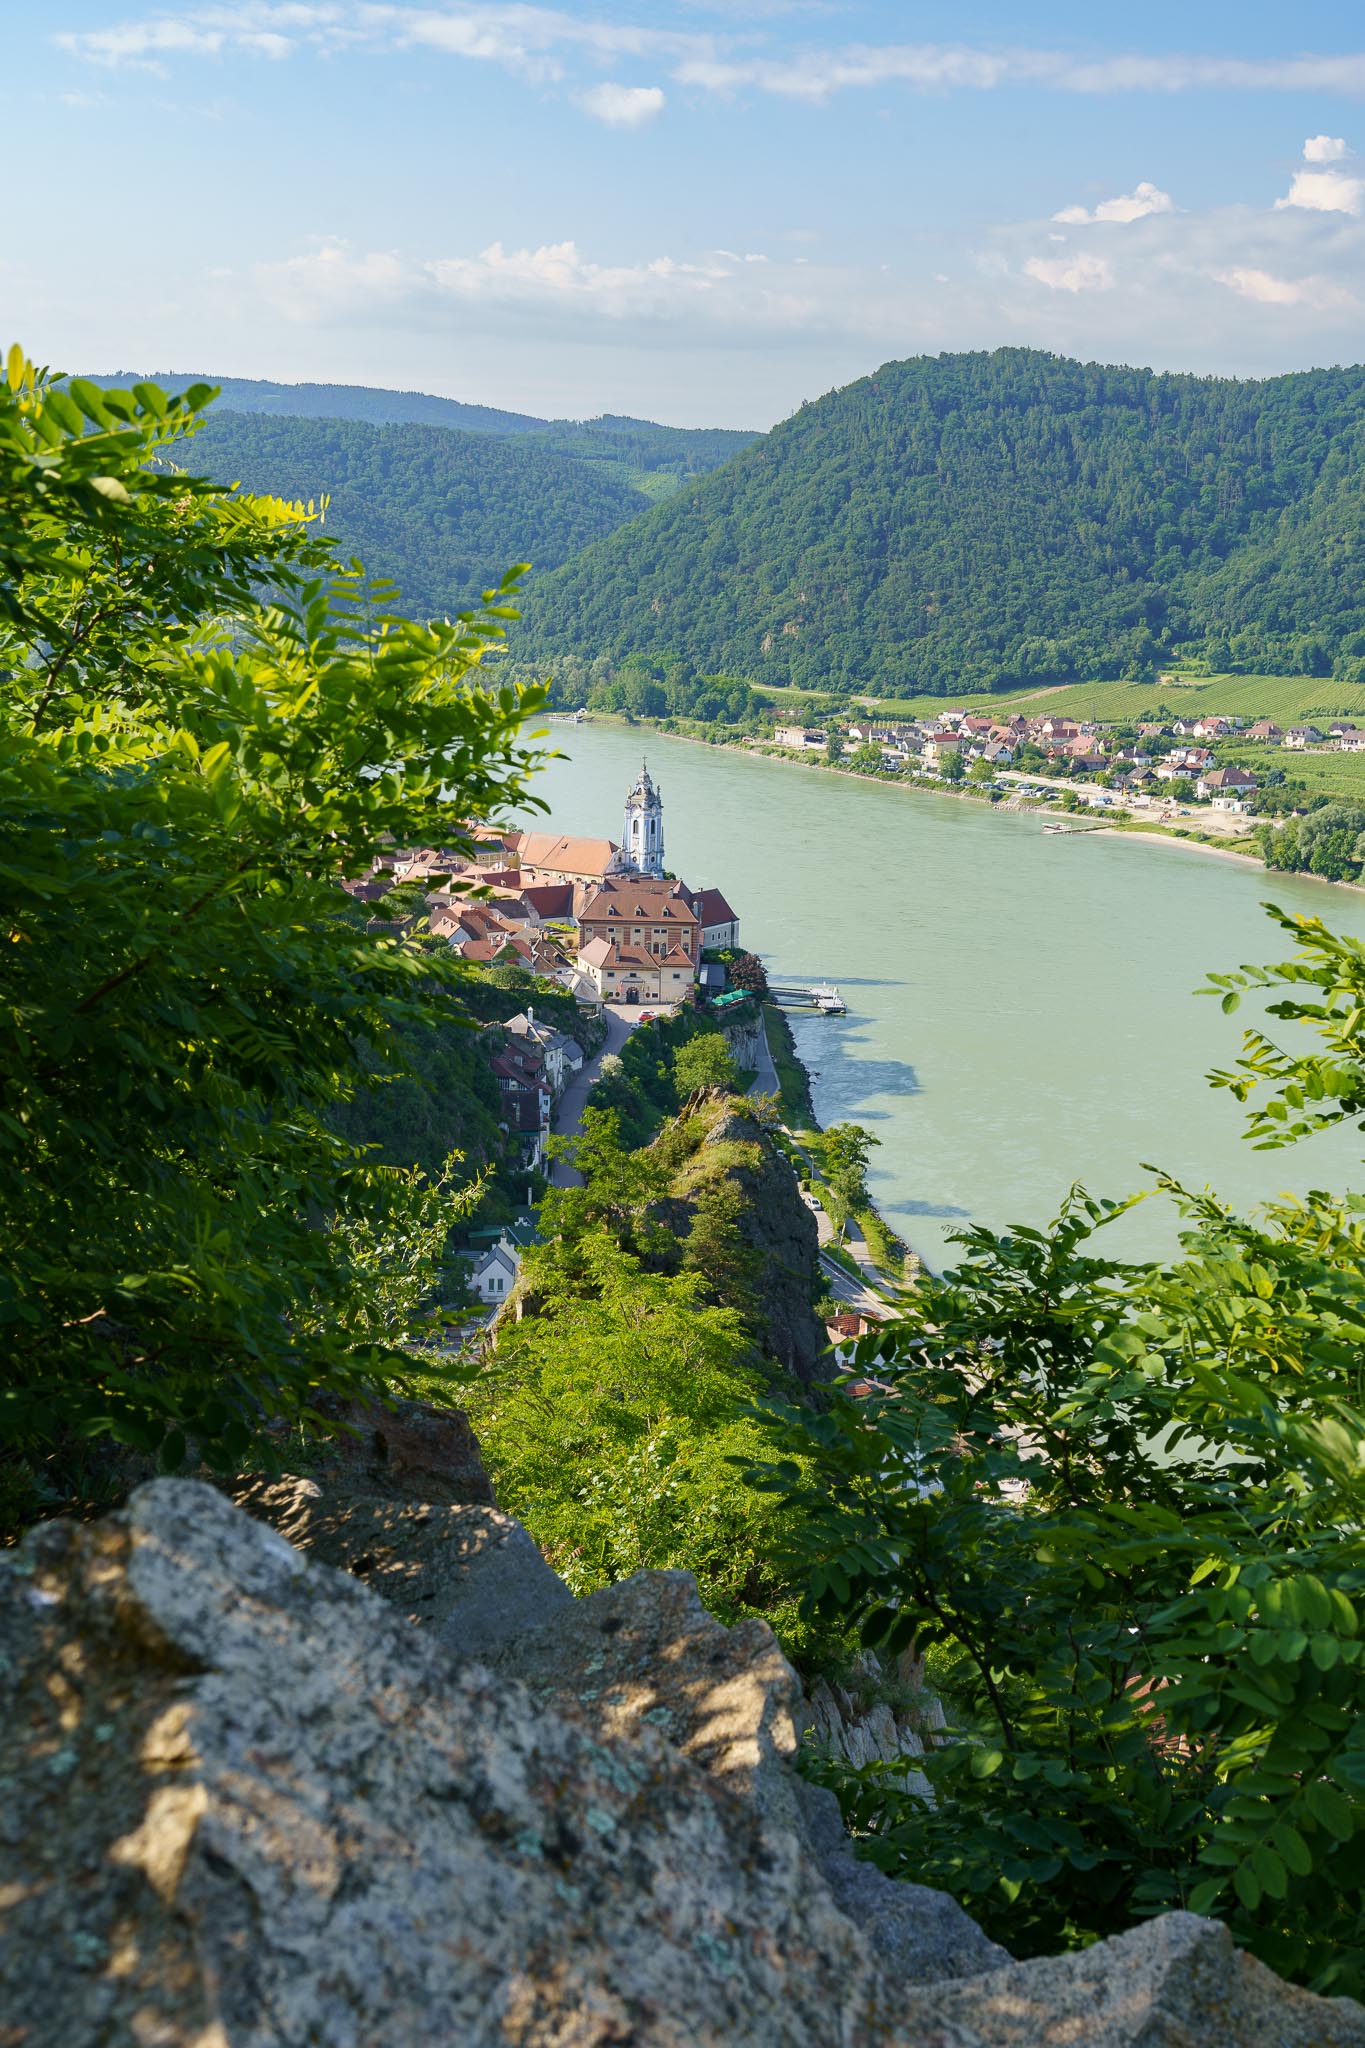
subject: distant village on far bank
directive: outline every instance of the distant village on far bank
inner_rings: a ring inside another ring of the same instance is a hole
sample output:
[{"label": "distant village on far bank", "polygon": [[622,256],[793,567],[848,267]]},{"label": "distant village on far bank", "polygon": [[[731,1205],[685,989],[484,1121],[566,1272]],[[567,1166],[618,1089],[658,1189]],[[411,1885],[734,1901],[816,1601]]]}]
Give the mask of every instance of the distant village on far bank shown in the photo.
[{"label": "distant village on far bank", "polygon": [[1168,803],[1177,784],[1181,797],[1208,802],[1215,811],[1241,814],[1253,809],[1262,778],[1243,764],[1217,762],[1215,745],[1237,740],[1256,747],[1365,753],[1365,729],[1345,720],[1280,727],[1268,718],[1250,722],[1212,714],[1145,721],[1129,728],[1079,720],[1060,713],[1002,718],[960,709],[946,709],[932,718],[901,721],[856,718],[841,729],[777,724],[771,744],[789,753],[838,757],[855,747],[861,757],[875,755],[884,769],[950,781],[978,762],[988,770],[1100,778],[1107,799],[1140,808]]}]

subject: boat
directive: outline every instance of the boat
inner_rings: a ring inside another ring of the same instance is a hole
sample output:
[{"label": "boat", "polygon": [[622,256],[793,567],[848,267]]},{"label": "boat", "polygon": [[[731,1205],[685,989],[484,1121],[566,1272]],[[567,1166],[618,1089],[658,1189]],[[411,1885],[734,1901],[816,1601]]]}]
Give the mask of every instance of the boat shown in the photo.
[{"label": "boat", "polygon": [[847,1007],[837,987],[813,987],[811,994],[815,1009],[823,1014],[838,1015],[846,1014]]}]

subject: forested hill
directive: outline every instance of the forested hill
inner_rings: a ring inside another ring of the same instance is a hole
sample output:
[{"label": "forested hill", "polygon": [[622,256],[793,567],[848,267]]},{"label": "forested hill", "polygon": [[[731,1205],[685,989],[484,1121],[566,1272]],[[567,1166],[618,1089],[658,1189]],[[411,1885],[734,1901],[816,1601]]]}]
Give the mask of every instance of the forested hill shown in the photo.
[{"label": "forested hill", "polygon": [[306,499],[331,494],[325,527],[347,554],[357,554],[371,573],[394,580],[409,611],[435,617],[466,607],[514,561],[529,560],[536,570],[550,569],[645,509],[647,501],[637,490],[604,472],[519,436],[494,438],[427,426],[281,417],[219,410],[216,406],[181,458],[199,472],[261,492]]},{"label": "forested hill", "polygon": [[217,376],[210,373],[120,372],[89,379],[103,386],[127,388],[146,374],[167,392],[181,392],[197,382],[217,387],[221,406],[235,411],[304,418],[352,419],[373,424],[420,424],[493,435],[545,432],[551,423],[537,417],[463,402],[428,393],[315,382],[295,383]]},{"label": "forested hill", "polygon": [[709,477],[686,484],[648,516],[587,549],[532,592],[516,652],[675,656],[698,670],[812,687],[942,691],[1009,680],[1141,674],[1181,647],[1209,652],[1217,666],[1365,675],[1365,369],[1313,371],[1252,383],[1098,366],[1015,349],[897,362],[804,408]]},{"label": "forested hill", "polygon": [[[180,392],[199,382],[217,386],[221,408],[279,418],[353,420],[372,425],[423,425],[494,437],[514,437],[583,463],[655,501],[670,493],[682,480],[709,473],[757,437],[742,430],[680,428],[623,416],[606,415],[584,421],[552,420],[470,404],[431,394],[342,384],[290,383],[186,373],[156,373],[153,380],[169,391]],[[91,377],[96,384],[126,388],[139,380],[140,372]]]}]

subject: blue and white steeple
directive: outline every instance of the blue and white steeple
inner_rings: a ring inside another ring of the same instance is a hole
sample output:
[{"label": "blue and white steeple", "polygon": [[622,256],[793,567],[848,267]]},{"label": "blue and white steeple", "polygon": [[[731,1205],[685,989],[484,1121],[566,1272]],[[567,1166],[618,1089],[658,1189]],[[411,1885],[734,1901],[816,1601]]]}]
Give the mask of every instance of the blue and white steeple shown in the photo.
[{"label": "blue and white steeple", "polygon": [[626,800],[623,851],[632,868],[641,875],[663,877],[664,844],[661,793],[650,777],[646,762]]}]

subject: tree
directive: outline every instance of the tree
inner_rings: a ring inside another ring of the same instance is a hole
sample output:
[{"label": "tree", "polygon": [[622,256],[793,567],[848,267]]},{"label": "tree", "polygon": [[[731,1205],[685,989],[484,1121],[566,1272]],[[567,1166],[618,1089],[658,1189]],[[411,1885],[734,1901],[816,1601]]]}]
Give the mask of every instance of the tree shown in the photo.
[{"label": "tree", "polygon": [[866,1174],[872,1149],[881,1142],[876,1136],[855,1123],[838,1123],[824,1133],[822,1146],[828,1179],[837,1198],[847,1210],[865,1206],[867,1201]]},{"label": "tree", "polygon": [[729,962],[727,979],[734,988],[762,997],[767,997],[769,985],[765,967],[761,957],[751,952],[742,952]]},{"label": "tree", "polygon": [[837,765],[842,759],[844,755],[844,740],[842,734],[836,731],[830,731],[826,745],[826,761],[832,765]]},{"label": "tree", "polygon": [[1179,803],[1189,803],[1195,801],[1196,791],[1194,782],[1188,777],[1181,776],[1171,780],[1169,787],[1170,798]]},{"label": "tree", "polygon": [[[923,1761],[936,1803],[908,1794],[899,1767],[822,1767],[875,1862],[948,1889],[1026,1953],[1086,1942],[1173,1906],[1220,1915],[1243,1947],[1320,1990],[1357,1991],[1362,1983],[1361,1845],[1365,1842],[1365,1620],[1358,1530],[1365,1504],[1358,1336],[1365,1317],[1365,1234],[1357,1197],[1283,1198],[1248,1220],[1161,1177],[1183,1216],[1182,1253],[1172,1266],[1123,1263],[1100,1238],[1128,1206],[1073,1193],[1050,1227],[962,1231],[958,1266],[919,1285],[900,1325],[862,1341],[850,1373],[876,1382],[871,1399],[837,1396],[823,1415],[771,1404],[777,1453],[808,1462],[808,1483],[772,1463],[765,1478],[794,1513],[788,1568],[809,1586],[808,1612],[890,1654],[913,1642],[952,1676],[955,1725]],[[1365,949],[1309,920],[1272,912],[1297,945],[1290,961],[1209,978],[1227,1011],[1251,993],[1284,1023],[1308,1023],[1322,1048],[1298,1053],[1253,1026],[1236,1066],[1209,1079],[1251,1107],[1246,1134],[1257,1146],[1284,1146],[1341,1123],[1365,1129]]]},{"label": "tree", "polygon": [[966,767],[959,749],[951,749],[943,755],[939,763],[939,771],[942,778],[952,783],[957,783],[963,780],[966,773]]},{"label": "tree", "polygon": [[494,986],[506,991],[525,992],[533,990],[536,985],[536,977],[532,971],[516,960],[501,960],[489,968],[488,979]]},{"label": "tree", "polygon": [[848,765],[857,772],[866,774],[880,772],[883,767],[881,747],[872,743],[863,743],[848,758]]},{"label": "tree", "polygon": [[973,762],[968,771],[968,779],[978,784],[991,782],[995,772],[990,762],[983,756]]},{"label": "tree", "polygon": [[523,1264],[528,1293],[539,1309],[503,1333],[491,1369],[470,1388],[469,1410],[503,1504],[525,1522],[572,1588],[579,1594],[643,1568],[685,1567],[697,1574],[706,1602],[728,1617],[772,1580],[769,1565],[785,1510],[744,1481],[741,1469],[762,1445],[758,1426],[742,1413],[759,1388],[741,1315],[707,1302],[710,1283],[700,1272],[652,1273],[600,1229],[575,1240],[571,1266],[552,1246],[535,1249]]},{"label": "tree", "polygon": [[338,884],[395,842],[467,846],[470,824],[525,798],[524,718],[540,695],[483,687],[481,664],[510,614],[511,579],[484,607],[429,627],[405,623],[314,535],[306,508],[229,494],[174,466],[213,392],[201,385],[172,400],[149,384],[124,393],[50,382],[13,350],[0,397],[0,718],[0,860],[7,895],[0,1043],[0,1185],[7,1220],[0,1260],[0,1475],[11,1520],[87,1484],[102,1446],[133,1447],[174,1468],[193,1444],[215,1466],[239,1465],[279,1420],[316,1427],[326,1396],[378,1391],[410,1372],[422,1291],[456,1210],[454,1188],[376,1165],[333,1128],[333,1113],[379,1074],[403,1069],[402,1026],[448,1018],[466,973],[445,949],[367,933]]},{"label": "tree", "polygon": [[674,1062],[674,1082],[680,1100],[704,1088],[732,1092],[738,1084],[739,1073],[725,1040],[719,1032],[707,1032],[688,1040],[677,1052]]}]

